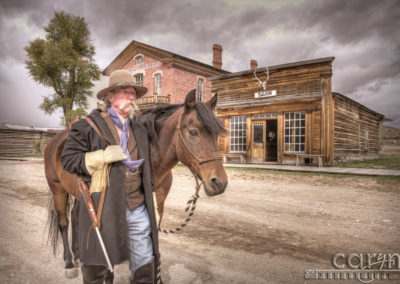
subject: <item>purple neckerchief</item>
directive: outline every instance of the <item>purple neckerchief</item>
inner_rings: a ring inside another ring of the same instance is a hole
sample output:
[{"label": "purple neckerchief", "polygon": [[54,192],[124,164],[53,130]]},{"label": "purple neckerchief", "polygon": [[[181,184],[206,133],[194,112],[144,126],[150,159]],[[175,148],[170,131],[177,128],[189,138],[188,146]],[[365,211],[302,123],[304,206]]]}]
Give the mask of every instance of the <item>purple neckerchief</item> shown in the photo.
[{"label": "purple neckerchief", "polygon": [[122,133],[119,145],[121,146],[124,152],[127,156],[128,158],[122,161],[124,163],[125,167],[131,171],[134,171],[140,167],[144,160],[145,159],[141,159],[133,161],[132,161],[129,153],[127,145],[128,143],[128,133],[130,120],[129,116],[127,119],[125,125],[123,125],[121,120],[118,115],[112,107],[108,107],[108,113],[112,120],[114,124],[118,126],[121,130],[122,128]]}]

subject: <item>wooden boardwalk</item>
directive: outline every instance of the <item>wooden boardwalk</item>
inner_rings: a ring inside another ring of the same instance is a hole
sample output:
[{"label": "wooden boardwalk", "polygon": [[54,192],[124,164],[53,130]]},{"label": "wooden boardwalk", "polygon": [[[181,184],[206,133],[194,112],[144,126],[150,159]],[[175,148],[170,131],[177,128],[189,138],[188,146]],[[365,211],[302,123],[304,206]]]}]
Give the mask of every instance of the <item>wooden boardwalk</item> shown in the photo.
[{"label": "wooden boardwalk", "polygon": [[304,166],[285,165],[269,164],[243,164],[229,163],[225,163],[223,167],[244,168],[255,168],[260,169],[279,170],[284,171],[307,172],[323,173],[340,174],[362,175],[373,176],[400,176],[400,170],[378,169],[355,168],[333,167],[326,167]]}]

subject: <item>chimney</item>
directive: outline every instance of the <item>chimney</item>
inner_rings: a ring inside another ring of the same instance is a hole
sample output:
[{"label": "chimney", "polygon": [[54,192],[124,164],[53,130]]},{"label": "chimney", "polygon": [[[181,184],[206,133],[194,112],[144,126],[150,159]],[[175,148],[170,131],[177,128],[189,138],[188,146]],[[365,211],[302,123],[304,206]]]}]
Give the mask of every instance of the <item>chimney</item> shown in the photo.
[{"label": "chimney", "polygon": [[218,44],[214,44],[213,47],[213,63],[212,61],[213,66],[219,69],[223,68],[222,67],[222,46]]},{"label": "chimney", "polygon": [[251,60],[250,63],[250,69],[253,70],[257,68],[258,64],[256,60]]}]

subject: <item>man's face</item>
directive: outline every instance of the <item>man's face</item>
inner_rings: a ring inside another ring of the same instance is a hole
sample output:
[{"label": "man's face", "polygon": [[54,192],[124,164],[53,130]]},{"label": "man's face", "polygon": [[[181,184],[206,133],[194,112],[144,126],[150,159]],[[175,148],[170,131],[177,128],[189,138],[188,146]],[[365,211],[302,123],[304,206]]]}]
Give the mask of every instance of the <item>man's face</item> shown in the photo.
[{"label": "man's face", "polygon": [[125,118],[128,116],[131,111],[133,107],[132,102],[136,97],[136,93],[134,88],[130,87],[126,88],[117,90],[115,93],[109,93],[107,96],[112,108],[121,116]]}]

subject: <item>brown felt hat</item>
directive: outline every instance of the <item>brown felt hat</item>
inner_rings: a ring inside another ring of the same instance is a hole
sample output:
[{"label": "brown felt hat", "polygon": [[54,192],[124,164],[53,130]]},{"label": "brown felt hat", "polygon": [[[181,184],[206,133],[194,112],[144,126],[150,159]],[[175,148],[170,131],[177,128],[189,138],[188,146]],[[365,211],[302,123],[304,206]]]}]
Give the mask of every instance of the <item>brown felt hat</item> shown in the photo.
[{"label": "brown felt hat", "polygon": [[107,88],[105,88],[98,92],[97,97],[100,100],[104,101],[108,93],[109,92],[118,87],[132,87],[135,89],[136,93],[136,99],[140,98],[141,97],[147,93],[147,88],[142,86],[138,86],[135,82],[132,73],[127,70],[115,70],[110,74],[109,79],[109,83]]}]

